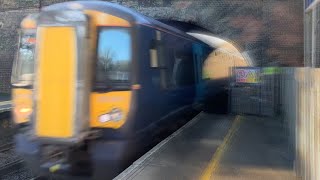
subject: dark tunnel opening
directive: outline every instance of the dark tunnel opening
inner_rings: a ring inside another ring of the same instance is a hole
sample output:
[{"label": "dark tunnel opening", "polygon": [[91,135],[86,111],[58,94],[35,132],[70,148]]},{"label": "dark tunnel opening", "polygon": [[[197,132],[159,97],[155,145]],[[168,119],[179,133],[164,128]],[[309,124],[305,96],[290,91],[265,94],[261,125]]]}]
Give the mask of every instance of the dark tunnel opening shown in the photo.
[{"label": "dark tunnel opening", "polygon": [[176,28],[182,31],[187,32],[199,32],[208,34],[212,34],[212,32],[211,31],[207,29],[192,23],[188,22],[179,21],[175,20],[161,19],[156,19],[159,21],[163,23]]}]

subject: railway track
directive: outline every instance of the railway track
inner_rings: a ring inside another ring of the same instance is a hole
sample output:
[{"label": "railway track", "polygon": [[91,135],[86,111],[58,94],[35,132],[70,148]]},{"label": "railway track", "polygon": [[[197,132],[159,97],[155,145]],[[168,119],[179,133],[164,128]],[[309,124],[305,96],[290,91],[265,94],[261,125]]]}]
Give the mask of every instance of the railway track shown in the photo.
[{"label": "railway track", "polygon": [[0,153],[6,153],[4,152],[9,151],[13,149],[14,145],[14,143],[12,142],[10,142],[3,145],[0,145]]},{"label": "railway track", "polygon": [[0,167],[0,178],[6,175],[19,170],[23,168],[24,166],[23,160],[19,157],[16,156],[14,152],[14,144],[12,140],[14,134],[14,130],[11,125],[10,119],[11,113],[9,112],[1,112],[0,115],[0,126],[1,130],[0,149],[1,160]]},{"label": "railway track", "polygon": [[0,132],[0,137],[4,136],[1,134],[2,131],[7,130],[14,131],[14,127],[12,123],[11,116],[11,112],[0,112],[0,127],[2,130]]},{"label": "railway track", "polygon": [[1,167],[0,168],[0,175],[6,175],[21,169],[24,168],[24,161],[22,159],[19,159],[15,160]]},{"label": "railway track", "polygon": [[[16,158],[12,157],[12,160],[11,160],[3,165],[0,166],[0,176],[5,175],[20,169],[24,167],[23,160],[20,158]],[[12,142],[8,142],[8,143],[1,145],[0,146],[0,154],[4,154],[8,156],[12,156],[9,154],[12,153],[14,147],[14,143]]]},{"label": "railway track", "polygon": [[5,119],[6,119],[10,118],[11,114],[11,112],[7,111],[5,112],[1,112],[0,110],[0,120]]}]

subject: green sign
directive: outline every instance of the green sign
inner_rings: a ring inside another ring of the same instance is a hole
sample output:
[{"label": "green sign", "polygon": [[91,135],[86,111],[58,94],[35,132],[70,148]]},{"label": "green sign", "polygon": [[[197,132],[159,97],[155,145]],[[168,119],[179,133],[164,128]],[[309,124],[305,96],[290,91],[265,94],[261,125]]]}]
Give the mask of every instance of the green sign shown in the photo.
[{"label": "green sign", "polygon": [[262,73],[265,75],[270,75],[279,74],[281,70],[279,69],[281,68],[275,67],[265,67],[267,68],[263,68]]}]

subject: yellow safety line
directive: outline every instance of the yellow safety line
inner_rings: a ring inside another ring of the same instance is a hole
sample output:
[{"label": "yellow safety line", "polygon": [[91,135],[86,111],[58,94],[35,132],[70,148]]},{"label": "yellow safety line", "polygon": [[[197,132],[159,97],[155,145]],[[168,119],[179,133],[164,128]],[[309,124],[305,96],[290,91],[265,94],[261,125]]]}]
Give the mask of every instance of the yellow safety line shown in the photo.
[{"label": "yellow safety line", "polygon": [[201,176],[200,180],[210,180],[211,177],[214,172],[218,169],[222,156],[226,150],[226,148],[229,144],[230,143],[232,138],[236,132],[239,127],[240,123],[242,118],[239,116],[237,116],[230,129],[224,139],[221,145],[219,146],[214,154],[205,170],[203,172]]}]

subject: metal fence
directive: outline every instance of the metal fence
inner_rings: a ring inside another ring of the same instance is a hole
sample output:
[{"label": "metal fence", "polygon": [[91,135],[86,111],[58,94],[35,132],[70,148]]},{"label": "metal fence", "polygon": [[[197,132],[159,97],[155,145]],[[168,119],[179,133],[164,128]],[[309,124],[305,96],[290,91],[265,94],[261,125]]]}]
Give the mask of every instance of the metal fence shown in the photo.
[{"label": "metal fence", "polygon": [[259,83],[236,83],[234,77],[231,84],[231,97],[230,102],[232,112],[240,114],[271,115],[281,115],[283,120],[282,122],[289,139],[290,157],[294,159],[294,166],[297,176],[304,180],[320,180],[320,111],[318,110],[320,107],[320,68],[281,68],[278,73],[264,73],[267,71],[261,70]]},{"label": "metal fence", "polygon": [[[230,91],[230,109],[231,113],[240,114],[247,114],[267,116],[273,116],[277,115],[279,111],[280,99],[280,84],[278,68],[268,68],[246,67],[237,67],[232,70],[232,75]],[[256,74],[253,76],[258,76],[254,80],[250,80],[250,76],[252,76],[252,74]],[[242,72],[238,70],[244,70]]]},{"label": "metal fence", "polygon": [[282,112],[283,112],[284,121],[288,126],[288,133],[290,138],[291,146],[295,153],[295,168],[297,176],[302,178],[304,180],[316,180],[320,179],[320,143],[319,139],[320,131],[319,127],[320,123],[320,112],[317,107],[320,107],[320,69],[312,68],[284,68],[281,75],[280,82]]}]

